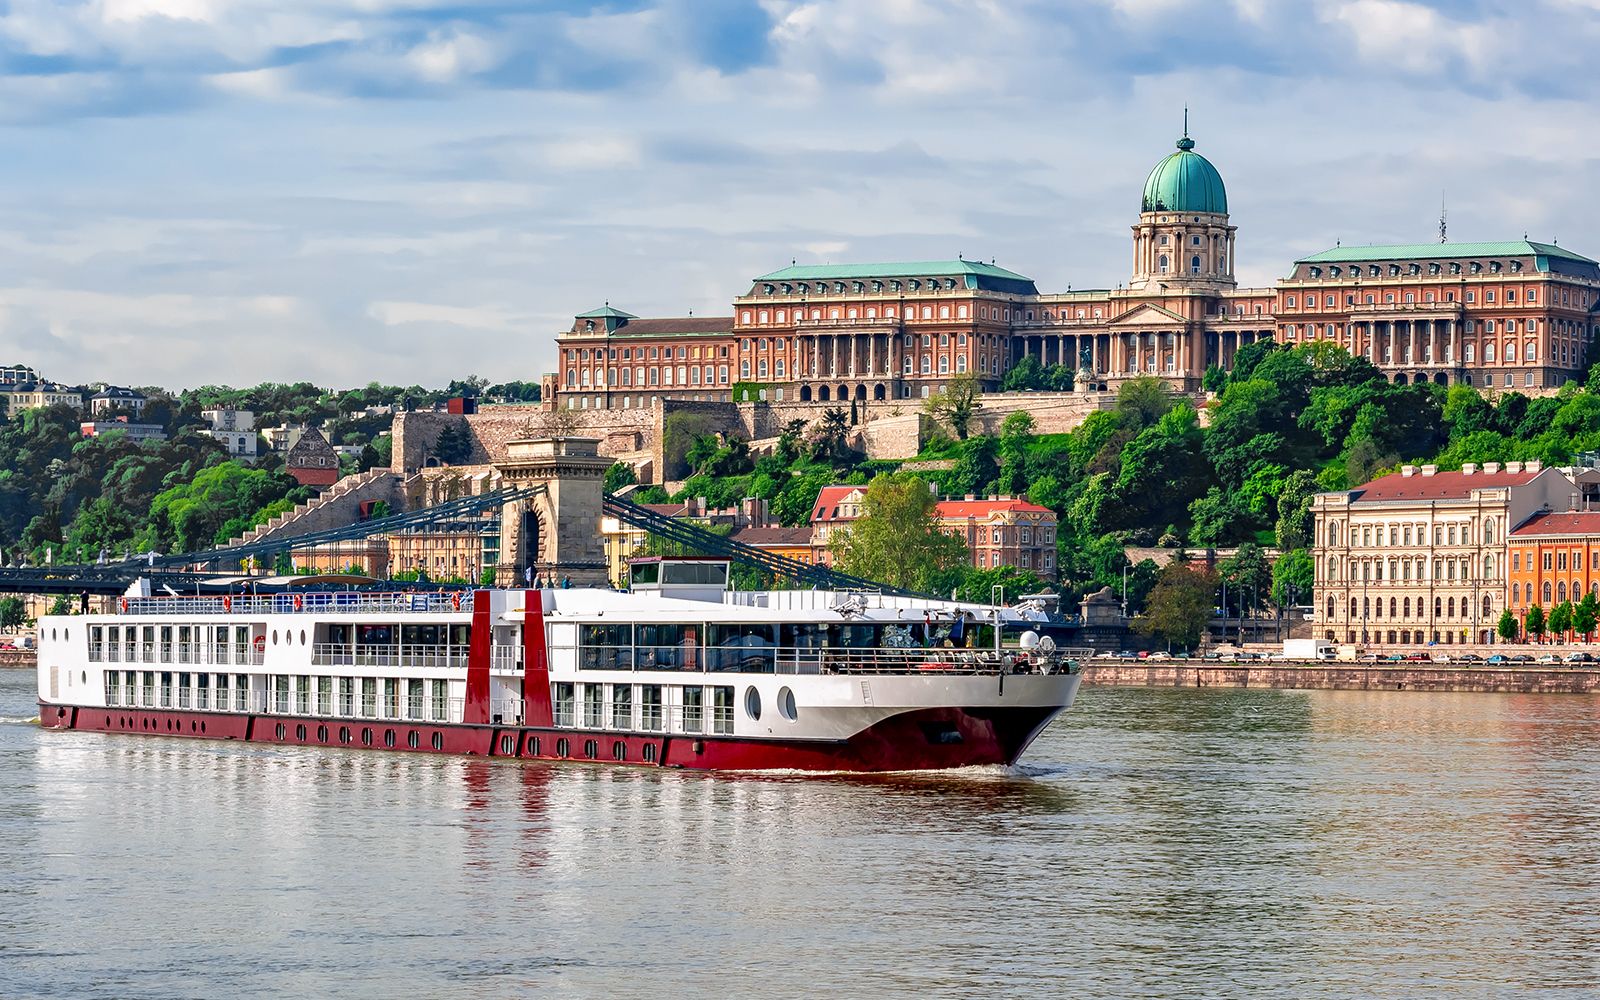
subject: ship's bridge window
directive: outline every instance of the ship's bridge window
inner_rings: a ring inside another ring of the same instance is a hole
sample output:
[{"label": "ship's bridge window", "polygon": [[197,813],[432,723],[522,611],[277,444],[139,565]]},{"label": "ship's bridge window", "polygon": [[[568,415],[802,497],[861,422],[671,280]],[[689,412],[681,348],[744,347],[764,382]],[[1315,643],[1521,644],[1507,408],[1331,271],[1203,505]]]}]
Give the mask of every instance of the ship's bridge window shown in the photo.
[{"label": "ship's bridge window", "polygon": [[633,630],[631,624],[585,624],[580,627],[580,668],[585,669],[616,670],[633,670]]},{"label": "ship's bridge window", "polygon": [[707,669],[714,671],[773,673],[776,669],[776,626],[769,624],[741,623],[737,624],[713,624],[708,627]]}]

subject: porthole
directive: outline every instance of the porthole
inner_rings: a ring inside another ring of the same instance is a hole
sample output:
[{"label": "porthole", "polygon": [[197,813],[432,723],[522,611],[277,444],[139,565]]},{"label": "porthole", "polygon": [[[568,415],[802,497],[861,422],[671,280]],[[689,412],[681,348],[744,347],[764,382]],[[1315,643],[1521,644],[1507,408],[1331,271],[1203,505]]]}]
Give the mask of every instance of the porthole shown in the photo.
[{"label": "porthole", "polygon": [[509,734],[505,734],[501,736],[500,744],[502,756],[510,756],[514,754],[515,742],[515,738]]},{"label": "porthole", "polygon": [[301,724],[296,726],[296,737],[298,741],[305,742],[307,735],[307,730],[305,725]]},{"label": "porthole", "polygon": [[351,733],[348,727],[340,727],[339,732],[339,742],[342,744],[349,744],[351,740]]},{"label": "porthole", "polygon": [[275,728],[276,739],[281,741],[285,739],[286,735],[286,726],[282,723],[278,723]]},{"label": "porthole", "polygon": [[386,729],[384,737],[384,744],[386,748],[393,748],[395,745],[395,732],[391,729]]},{"label": "porthole", "polygon": [[319,743],[326,743],[328,739],[328,728],[324,725],[319,725],[317,729],[317,738]]},{"label": "porthole", "polygon": [[654,744],[648,743],[642,747],[642,759],[648,763],[654,763],[656,760],[656,748]]},{"label": "porthole", "polygon": [[361,732],[361,742],[363,746],[371,746],[373,742],[373,730],[368,727],[364,727]]},{"label": "porthole", "polygon": [[200,732],[203,736],[207,730],[206,722],[202,721],[199,726]]},{"label": "porthole", "polygon": [[536,737],[531,737],[525,739],[524,748],[524,754],[527,756],[537,757],[541,755],[541,740]]},{"label": "porthole", "polygon": [[86,671],[80,671],[80,683],[86,684]]},{"label": "porthole", "polygon": [[556,749],[556,753],[558,757],[565,758],[569,756],[570,749],[569,742],[566,738],[561,738],[557,740]]},{"label": "porthole", "polygon": [[431,743],[432,747],[435,751],[439,751],[443,749],[443,742],[442,733],[435,731],[431,737]]},{"label": "porthole", "polygon": [[419,745],[419,736],[416,730],[410,730],[407,736],[407,744],[410,749],[417,749]]},{"label": "porthole", "polygon": [[795,696],[791,688],[784,686],[777,694],[777,707],[780,714],[786,721],[793,722],[797,719],[797,708]]},{"label": "porthole", "polygon": [[754,685],[748,687],[745,696],[745,709],[748,716],[753,720],[760,720],[762,708],[760,693]]},{"label": "porthole", "polygon": [[271,641],[274,646],[278,645],[279,639],[278,632],[275,628],[271,634]]},{"label": "porthole", "polygon": [[621,761],[625,761],[627,756],[626,742],[618,740],[614,742],[612,752],[614,760]]},{"label": "porthole", "polygon": [[585,742],[584,747],[584,751],[585,757],[592,760],[598,758],[598,744],[596,740],[590,739]]},{"label": "porthole", "polygon": [[303,646],[307,644],[307,635],[306,631],[302,629],[300,632],[299,642]]}]

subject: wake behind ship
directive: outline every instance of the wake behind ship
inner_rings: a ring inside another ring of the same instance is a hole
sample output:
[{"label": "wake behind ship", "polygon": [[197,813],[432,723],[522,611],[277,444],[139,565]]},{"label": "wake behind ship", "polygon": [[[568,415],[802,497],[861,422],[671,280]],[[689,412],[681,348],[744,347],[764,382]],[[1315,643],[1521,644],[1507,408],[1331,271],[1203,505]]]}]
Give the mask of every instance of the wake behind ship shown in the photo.
[{"label": "wake behind ship", "polygon": [[1011,608],[835,591],[729,591],[726,561],[688,558],[635,561],[631,593],[586,589],[483,590],[420,594],[312,590],[253,597],[124,597],[113,614],[41,618],[38,677],[41,724],[44,728],[537,759],[569,759],[701,769],[910,770],[1014,763],[1048,722],[1072,703],[1079,681],[1076,665],[1041,634],[1046,616],[1036,607]]}]

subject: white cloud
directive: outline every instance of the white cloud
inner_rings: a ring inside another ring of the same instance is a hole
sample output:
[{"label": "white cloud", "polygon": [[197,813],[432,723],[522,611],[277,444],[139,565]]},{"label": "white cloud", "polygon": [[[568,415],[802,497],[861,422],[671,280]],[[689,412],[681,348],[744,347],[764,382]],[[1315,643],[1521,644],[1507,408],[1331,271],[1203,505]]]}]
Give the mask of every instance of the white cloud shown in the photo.
[{"label": "white cloud", "polygon": [[433,33],[428,41],[413,48],[407,55],[407,60],[420,78],[433,82],[452,82],[464,76],[492,69],[500,60],[495,46],[481,36],[461,31],[453,31],[445,34]]},{"label": "white cloud", "polygon": [[378,301],[370,304],[368,314],[384,326],[398,326],[414,324],[467,328],[505,332],[513,332],[525,328],[529,318],[524,314],[502,308],[482,306],[455,306],[433,303],[401,301]]}]

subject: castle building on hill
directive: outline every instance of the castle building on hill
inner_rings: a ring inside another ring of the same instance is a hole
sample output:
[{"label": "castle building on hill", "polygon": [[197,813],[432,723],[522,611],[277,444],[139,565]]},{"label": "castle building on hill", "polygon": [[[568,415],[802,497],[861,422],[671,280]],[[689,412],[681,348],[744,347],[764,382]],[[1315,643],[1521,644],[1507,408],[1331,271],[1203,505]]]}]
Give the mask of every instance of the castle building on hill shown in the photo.
[{"label": "castle building on hill", "polygon": [[1122,288],[1041,293],[1032,278],[991,263],[966,260],[789,266],[758,277],[733,302],[732,317],[643,319],[609,306],[576,316],[571,329],[557,336],[558,371],[544,378],[545,399],[568,409],[648,408],[663,400],[807,402],[925,399],[956,375],[973,374],[991,392],[1024,357],[1069,368],[1077,390],[1111,390],[1130,377],[1155,375],[1181,391],[1198,391],[1207,368],[1231,369],[1237,349],[1264,338],[1288,344],[1328,341],[1367,357],[1394,381],[1542,389],[1558,386],[1584,372],[1589,346],[1600,333],[1600,263],[1554,245],[1527,241],[1336,247],[1298,260],[1274,288],[1240,288],[1235,280],[1236,236],[1221,175],[1186,133],[1147,176],[1132,233],[1132,275]]}]

